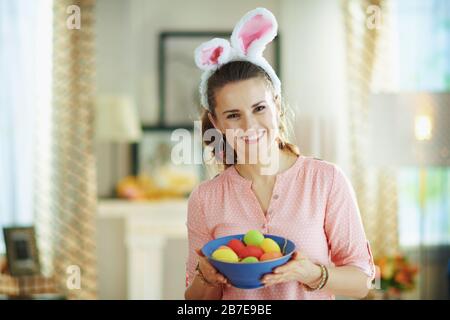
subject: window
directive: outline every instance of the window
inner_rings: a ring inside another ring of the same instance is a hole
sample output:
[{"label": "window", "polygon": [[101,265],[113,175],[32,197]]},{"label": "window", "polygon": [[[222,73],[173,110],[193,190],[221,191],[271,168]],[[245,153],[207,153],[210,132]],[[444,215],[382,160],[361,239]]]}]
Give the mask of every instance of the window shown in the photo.
[{"label": "window", "polygon": [[[445,0],[432,0],[428,1],[416,0],[393,0],[392,5],[392,13],[396,28],[396,36],[394,42],[398,56],[402,59],[397,59],[398,73],[398,91],[405,91],[450,92],[450,2]],[[406,168],[399,170],[398,180],[399,186],[399,233],[401,246],[416,246],[420,244],[420,229],[423,221],[423,244],[428,245],[450,244],[450,168],[442,167],[428,167],[426,171],[426,186],[424,215],[421,223],[421,212],[419,204],[419,168]],[[450,146],[450,136],[447,142]]]},{"label": "window", "polygon": [[[36,167],[43,155],[43,150],[48,150],[50,143],[51,77],[52,41],[52,1],[48,0],[38,1],[28,0],[0,0],[0,138],[0,228],[7,225],[24,225],[33,223],[33,213],[35,206],[35,201],[33,191],[35,187],[45,187],[45,180],[42,185],[37,186],[33,183],[35,179]],[[0,254],[5,250],[3,240],[0,240]]]}]

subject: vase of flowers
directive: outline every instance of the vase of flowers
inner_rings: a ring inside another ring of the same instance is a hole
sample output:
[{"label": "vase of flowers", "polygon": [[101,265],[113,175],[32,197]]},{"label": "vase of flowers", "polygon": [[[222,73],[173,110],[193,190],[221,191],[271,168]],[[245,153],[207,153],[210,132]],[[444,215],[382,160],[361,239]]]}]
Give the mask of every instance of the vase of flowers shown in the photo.
[{"label": "vase of flowers", "polygon": [[380,282],[382,293],[382,299],[401,299],[402,293],[414,290],[416,286],[416,278],[418,271],[418,267],[410,262],[406,256],[400,255],[393,256],[382,256],[375,260],[375,264],[379,267],[380,273]]}]

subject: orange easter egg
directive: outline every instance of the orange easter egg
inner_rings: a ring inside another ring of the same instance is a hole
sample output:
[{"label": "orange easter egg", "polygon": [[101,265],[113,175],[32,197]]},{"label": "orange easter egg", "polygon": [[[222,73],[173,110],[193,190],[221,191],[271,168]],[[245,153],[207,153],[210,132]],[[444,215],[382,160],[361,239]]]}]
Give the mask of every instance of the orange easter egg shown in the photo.
[{"label": "orange easter egg", "polygon": [[283,256],[280,252],[266,252],[268,253],[264,253],[259,259],[260,261],[264,261],[271,260],[279,258]]}]

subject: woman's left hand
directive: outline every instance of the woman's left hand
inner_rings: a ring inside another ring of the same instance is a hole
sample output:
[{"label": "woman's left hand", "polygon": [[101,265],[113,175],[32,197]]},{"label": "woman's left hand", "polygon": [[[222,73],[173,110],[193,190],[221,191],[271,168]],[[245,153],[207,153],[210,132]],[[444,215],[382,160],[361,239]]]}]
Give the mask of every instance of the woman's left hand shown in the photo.
[{"label": "woman's left hand", "polygon": [[274,269],[272,273],[264,275],[261,280],[265,287],[276,284],[286,282],[294,281],[298,281],[305,284],[309,286],[313,286],[320,280],[321,274],[321,270],[319,266],[310,261],[307,257],[300,253],[301,252],[295,251],[290,260],[285,264]]}]

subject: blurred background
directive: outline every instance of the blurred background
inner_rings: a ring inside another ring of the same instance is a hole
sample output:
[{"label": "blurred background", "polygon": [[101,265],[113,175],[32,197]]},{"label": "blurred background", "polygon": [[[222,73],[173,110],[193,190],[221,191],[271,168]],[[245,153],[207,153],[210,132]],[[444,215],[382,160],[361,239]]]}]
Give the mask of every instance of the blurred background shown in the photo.
[{"label": "blurred background", "polygon": [[279,35],[264,53],[282,79],[284,98],[289,105],[291,116],[291,138],[305,155],[337,163],[350,178],[356,193],[366,233],[371,243],[379,275],[368,299],[449,299],[450,270],[450,0],[267,0],[263,1],[169,0],[0,0],[0,226],[4,228],[4,241],[0,241],[0,296],[5,298],[21,296],[72,299],[184,299],[185,281],[187,196],[194,186],[215,173],[199,163],[178,164],[171,161],[171,151],[176,142],[173,132],[191,137],[182,144],[195,157],[202,154],[193,121],[199,117],[197,87],[200,75],[193,61],[193,48],[215,36],[228,37],[239,18],[253,8],[264,7],[273,12],[279,22]]}]

